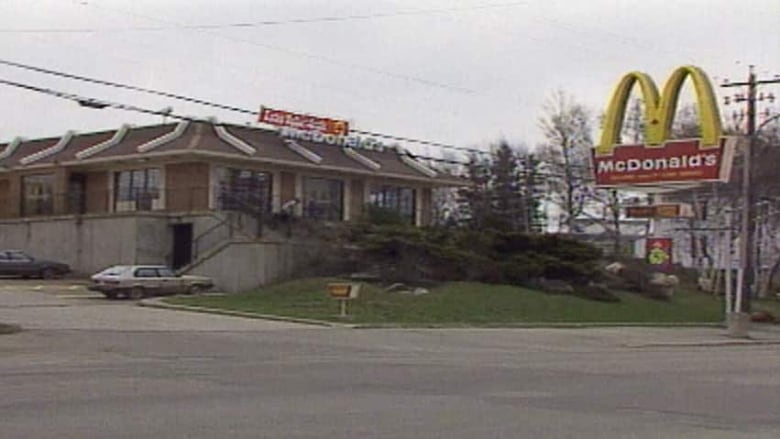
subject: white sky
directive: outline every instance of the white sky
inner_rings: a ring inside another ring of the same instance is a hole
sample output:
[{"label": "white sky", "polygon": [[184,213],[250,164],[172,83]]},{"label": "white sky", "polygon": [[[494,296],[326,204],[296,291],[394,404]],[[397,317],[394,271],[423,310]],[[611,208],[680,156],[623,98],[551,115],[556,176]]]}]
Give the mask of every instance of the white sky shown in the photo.
[{"label": "white sky", "polygon": [[[618,79],[629,70],[647,71],[661,84],[678,65],[694,64],[703,68],[718,83],[724,78],[744,80],[748,64],[755,64],[760,77],[780,75],[780,1],[776,0],[530,0],[524,1],[500,0],[266,0],[0,0],[0,59],[181,94],[253,110],[264,106],[350,120],[354,128],[465,146],[485,146],[501,138],[533,145],[541,140],[537,122],[545,98],[560,87],[599,114]],[[64,100],[1,85],[0,142],[19,136],[30,138],[60,135],[70,128],[80,132],[116,128],[122,123],[146,124],[159,122],[161,118],[117,110],[90,110]],[[251,116],[0,66],[0,78],[152,109],[172,106],[177,114],[209,117],[236,123],[254,122]],[[184,30],[181,25],[212,25],[282,21],[286,24]],[[289,20],[376,15],[385,17],[294,23]],[[780,86],[766,88],[780,97]],[[88,32],[60,32],[65,29],[92,30]]]}]

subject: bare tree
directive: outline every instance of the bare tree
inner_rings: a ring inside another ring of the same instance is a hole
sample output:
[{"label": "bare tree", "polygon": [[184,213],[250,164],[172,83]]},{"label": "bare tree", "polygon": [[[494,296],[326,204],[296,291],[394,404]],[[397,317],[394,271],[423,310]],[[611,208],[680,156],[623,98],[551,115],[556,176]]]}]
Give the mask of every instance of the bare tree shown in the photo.
[{"label": "bare tree", "polygon": [[570,233],[574,228],[574,221],[584,210],[586,199],[592,191],[592,175],[590,157],[592,146],[592,119],[589,111],[565,92],[558,90],[548,99],[543,108],[544,114],[538,122],[546,139],[540,152],[549,172],[548,184],[551,190],[548,199],[562,209],[562,216],[559,221],[559,228]]}]

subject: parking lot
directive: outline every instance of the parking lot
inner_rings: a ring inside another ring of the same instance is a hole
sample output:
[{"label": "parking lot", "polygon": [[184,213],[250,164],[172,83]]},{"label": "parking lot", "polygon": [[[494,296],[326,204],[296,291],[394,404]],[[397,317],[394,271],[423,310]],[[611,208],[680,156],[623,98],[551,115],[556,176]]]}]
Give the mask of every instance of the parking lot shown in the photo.
[{"label": "parking lot", "polygon": [[237,318],[206,314],[182,312],[142,307],[137,306],[137,302],[128,300],[108,300],[102,294],[86,290],[87,281],[77,279],[31,280],[0,279],[0,322],[19,325],[30,330],[50,330],[61,329],[127,331],[210,331],[245,330],[300,327],[298,325],[289,323]]}]

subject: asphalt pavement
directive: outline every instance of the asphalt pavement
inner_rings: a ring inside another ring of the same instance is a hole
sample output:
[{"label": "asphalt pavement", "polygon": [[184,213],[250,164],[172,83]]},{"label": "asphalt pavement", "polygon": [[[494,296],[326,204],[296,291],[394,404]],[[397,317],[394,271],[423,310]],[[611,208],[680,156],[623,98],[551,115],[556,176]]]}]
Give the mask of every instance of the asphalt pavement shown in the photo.
[{"label": "asphalt pavement", "polygon": [[149,437],[182,438],[519,438],[780,438],[780,344],[780,333],[773,327],[753,331],[754,341],[733,346],[721,328],[447,329],[355,329],[316,327],[298,324],[139,307],[128,301],[108,301],[74,284],[0,284],[0,322],[20,324],[25,331],[0,337],[0,438],[126,438]]}]

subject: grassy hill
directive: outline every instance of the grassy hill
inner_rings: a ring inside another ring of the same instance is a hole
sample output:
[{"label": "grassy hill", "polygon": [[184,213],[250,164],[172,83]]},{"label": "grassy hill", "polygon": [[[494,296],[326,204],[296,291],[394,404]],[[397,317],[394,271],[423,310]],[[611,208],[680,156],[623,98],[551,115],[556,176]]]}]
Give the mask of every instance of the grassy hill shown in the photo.
[{"label": "grassy hill", "polygon": [[[723,303],[720,299],[699,292],[680,292],[668,301],[653,300],[633,293],[616,293],[621,301],[611,303],[594,301],[567,295],[553,295],[521,287],[467,282],[453,282],[431,289],[428,294],[416,295],[385,291],[371,284],[362,284],[359,298],[350,303],[348,322],[363,324],[393,324],[407,326],[425,326],[434,325],[505,326],[544,323],[617,323],[640,324],[688,323],[717,323],[723,320]],[[282,283],[248,293],[220,296],[176,297],[166,299],[171,303],[263,314],[331,321],[345,321],[339,317],[339,304],[326,294],[326,283],[340,280],[329,278],[312,278]],[[753,308],[769,310],[780,316],[780,307],[777,301],[755,303]]]}]

